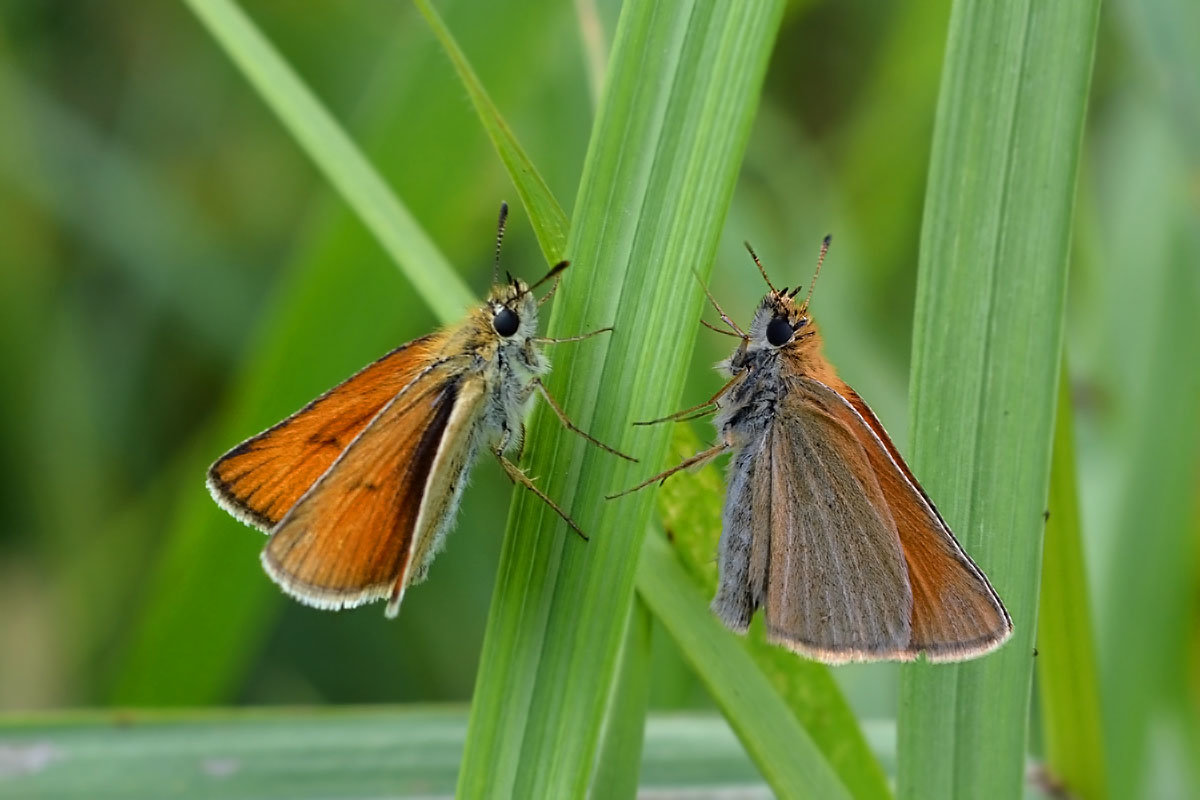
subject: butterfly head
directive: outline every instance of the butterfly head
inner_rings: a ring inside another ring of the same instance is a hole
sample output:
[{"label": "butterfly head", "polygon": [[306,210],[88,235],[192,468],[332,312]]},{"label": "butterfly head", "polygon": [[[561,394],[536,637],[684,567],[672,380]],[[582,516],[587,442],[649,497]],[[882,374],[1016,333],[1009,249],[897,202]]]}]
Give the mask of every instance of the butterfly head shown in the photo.
[{"label": "butterfly head", "polygon": [[745,245],[770,290],[760,303],[744,346],[750,350],[771,351],[789,347],[812,337],[815,333],[815,327],[808,312],[808,304],[831,240],[827,235],[822,242],[816,269],[807,295],[801,304],[795,301],[802,287],[777,289],[770,280],[758,257],[748,242]]},{"label": "butterfly head", "polygon": [[525,282],[510,276],[508,282],[495,285],[490,292],[484,307],[485,315],[489,318],[491,331],[502,341],[520,343],[536,335],[538,324],[538,300]]},{"label": "butterfly head", "polygon": [[789,294],[786,288],[782,290],[774,290],[767,294],[760,303],[749,330],[749,348],[756,349],[776,350],[787,347],[806,338],[814,330],[812,320],[806,309],[794,301],[795,291]]}]

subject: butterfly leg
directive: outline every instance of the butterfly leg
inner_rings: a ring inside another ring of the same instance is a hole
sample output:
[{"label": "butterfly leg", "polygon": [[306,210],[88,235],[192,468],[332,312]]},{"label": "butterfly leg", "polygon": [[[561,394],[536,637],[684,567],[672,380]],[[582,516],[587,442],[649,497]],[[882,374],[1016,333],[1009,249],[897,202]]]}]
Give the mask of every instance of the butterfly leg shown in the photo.
[{"label": "butterfly leg", "polygon": [[521,460],[523,455],[527,431],[525,424],[521,423],[514,461],[514,463],[519,463]]},{"label": "butterfly leg", "polygon": [[605,327],[590,332],[574,336],[561,338],[535,337],[531,341],[540,344],[552,344],[574,342],[581,341],[593,337],[602,333],[610,332],[614,329],[611,327]]},{"label": "butterfly leg", "polygon": [[722,443],[709,449],[696,454],[677,465],[644,481],[637,485],[618,493],[605,496],[609,500],[626,495],[657,482],[664,481],[669,477],[677,472],[703,464],[731,449],[731,445]]},{"label": "butterfly leg", "polygon": [[504,456],[502,450],[498,447],[493,449],[494,454],[498,459],[506,474],[513,483],[522,485],[533,493],[561,517],[584,541],[588,541],[588,537],[565,511],[536,486],[532,480],[523,471]]},{"label": "butterfly leg", "polygon": [[748,369],[738,373],[705,402],[658,419],[632,423],[636,426],[645,426],[670,421],[685,421],[704,416],[715,411],[718,401],[732,388],[749,374]]},{"label": "butterfly leg", "polygon": [[563,425],[570,431],[579,435],[588,441],[606,451],[631,462],[638,463],[637,459],[621,452],[599,441],[573,424],[562,409],[550,395],[544,385],[539,379],[535,379],[533,384],[547,402]]}]

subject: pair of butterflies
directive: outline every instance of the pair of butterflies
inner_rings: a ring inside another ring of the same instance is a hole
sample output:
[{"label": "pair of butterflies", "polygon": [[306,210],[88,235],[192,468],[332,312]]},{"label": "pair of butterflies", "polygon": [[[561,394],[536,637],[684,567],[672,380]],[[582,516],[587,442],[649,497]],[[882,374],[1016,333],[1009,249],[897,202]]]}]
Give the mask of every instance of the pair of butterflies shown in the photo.
[{"label": "pair of butterflies", "polygon": [[[985,575],[965,553],[865,402],[841,380],[821,354],[821,339],[805,301],[771,287],[745,332],[709,297],[739,345],[722,367],[732,379],[707,402],[655,422],[714,412],[719,444],[626,491],[636,491],[678,471],[732,453],[719,550],[719,588],[711,607],[729,628],[743,633],[756,610],[763,607],[768,638],[809,657],[830,663],[883,659],[949,661],[975,657],[998,647],[1012,634],[1011,620]],[[564,261],[531,287],[518,279],[494,285],[486,301],[459,324],[400,346],[273,427],[235,447],[209,468],[208,485],[215,500],[235,517],[270,534],[261,563],[285,592],[307,605],[336,610],[386,598],[386,616],[395,617],[407,587],[422,580],[453,522],[469,468],[485,448],[495,456],[510,479],[538,495],[585,539],[577,524],[505,454],[524,439],[523,419],[535,394],[541,394],[566,427],[618,457],[635,460],[591,437],[570,422],[540,381],[550,368],[541,345],[587,338],[610,329],[559,340],[537,337],[538,309],[554,292]],[[497,265],[507,212],[502,205],[496,244]],[[533,290],[553,279],[552,288],[539,300]]]}]

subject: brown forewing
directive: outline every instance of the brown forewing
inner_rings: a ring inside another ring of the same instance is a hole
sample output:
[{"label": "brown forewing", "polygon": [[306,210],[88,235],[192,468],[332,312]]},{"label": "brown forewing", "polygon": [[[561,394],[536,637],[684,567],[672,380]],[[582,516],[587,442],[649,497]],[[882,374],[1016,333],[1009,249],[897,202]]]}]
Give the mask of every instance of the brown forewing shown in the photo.
[{"label": "brown forewing", "polygon": [[962,549],[868,406],[852,389],[839,381],[836,392],[849,404],[844,415],[848,423],[857,427],[859,437],[896,524],[908,571],[913,598],[911,651],[924,651],[932,661],[960,659],[992,650],[1007,638],[1012,628],[1008,614],[986,577]]},{"label": "brown forewing", "polygon": [[894,522],[865,450],[837,395],[818,381],[798,377],[790,379],[769,433],[765,457],[769,459],[770,502],[754,514],[769,514],[769,529],[769,562],[764,615],[769,636],[807,655],[832,663],[866,659],[909,657],[911,594]]},{"label": "brown forewing", "polygon": [[218,460],[209,470],[208,483],[215,498],[238,518],[265,531],[270,531],[367,426],[383,407],[405,389],[430,362],[435,336],[426,336],[397,348],[316,399],[295,414],[264,432],[242,443]]},{"label": "brown forewing", "polygon": [[[276,526],[262,555],[265,568],[289,593],[308,604],[328,608],[348,607],[391,595],[394,588],[402,588],[412,558],[422,505],[440,451],[460,445],[446,440],[461,386],[457,375],[435,369],[393,400]],[[454,436],[460,440],[468,430],[460,425]]]}]

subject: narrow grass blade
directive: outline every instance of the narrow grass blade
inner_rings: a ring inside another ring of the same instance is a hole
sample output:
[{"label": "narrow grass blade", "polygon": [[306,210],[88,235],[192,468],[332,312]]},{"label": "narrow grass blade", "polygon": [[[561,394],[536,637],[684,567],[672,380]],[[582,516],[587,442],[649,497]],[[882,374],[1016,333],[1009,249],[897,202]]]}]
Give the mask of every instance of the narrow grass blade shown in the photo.
[{"label": "narrow grass blade", "polygon": [[[774,691],[776,700],[785,704],[838,775],[850,795],[861,800],[891,797],[884,771],[871,752],[856,719],[828,667],[767,643],[760,625],[756,624],[741,642],[752,661],[756,680],[765,678]],[[721,511],[724,486],[716,466],[707,466],[700,470],[676,474],[658,490],[658,506],[663,525],[670,534],[672,547],[701,597],[711,599],[717,588],[717,571],[714,556],[721,530]],[[770,735],[770,728],[762,729],[775,712],[768,712],[748,700],[721,706],[736,730],[759,736]],[[679,425],[672,440],[672,461],[676,463],[702,449],[701,443],[689,427]],[[689,649],[696,639],[683,636],[677,643],[693,665],[703,662],[707,654]],[[664,624],[673,631],[690,622],[694,609],[686,608],[688,620],[663,619]],[[658,590],[648,584],[648,576],[639,571],[639,594]],[[652,604],[668,612],[679,610],[679,606],[659,601]],[[696,667],[699,671],[716,669],[711,667]],[[702,613],[710,614],[705,604]]]},{"label": "narrow grass blade", "polygon": [[604,730],[602,747],[593,783],[595,797],[636,797],[651,677],[651,642],[653,626],[653,614],[643,602],[637,601],[632,604],[621,657],[619,678],[614,683]]},{"label": "narrow grass blade", "polygon": [[[163,540],[153,566],[129,594],[138,599],[119,626],[103,633],[109,642],[103,680],[111,687],[108,702],[138,705],[226,703],[236,697],[245,671],[264,646],[265,632],[285,598],[263,573],[258,558],[263,539],[218,508],[204,489],[202,476],[209,463],[228,447],[294,411],[313,396],[391,348],[457,316],[436,318],[404,284],[399,272],[380,268],[381,252],[348,207],[327,193],[319,199],[296,242],[295,257],[280,267],[273,301],[261,307],[257,336],[244,343],[243,365],[218,424],[205,435],[173,513],[154,522],[155,535]],[[464,212],[480,219],[478,252],[487,253],[494,200],[474,198],[477,188],[463,189],[490,153],[474,131],[465,131],[457,108],[437,103],[441,96],[459,91],[452,75],[439,76],[428,64],[442,58],[421,25],[398,32],[397,46],[382,55],[356,117],[355,130],[385,170],[419,186],[435,177],[449,184],[443,192],[420,198],[422,218],[443,234],[461,231]],[[485,12],[496,43],[482,58],[507,70],[505,84],[511,87],[523,72],[539,70],[546,57],[523,48],[521,55],[504,54],[511,44],[541,35],[550,2],[527,6],[530,16],[511,14],[502,9]],[[463,660],[476,663],[475,644],[448,648],[402,659],[446,675],[459,674]],[[402,642],[420,638],[430,626],[429,620],[406,613],[386,627],[389,635]],[[490,595],[490,564],[459,577],[472,583],[457,594],[479,607],[479,594]],[[462,153],[461,159],[430,169],[412,162],[411,154],[438,147]],[[419,109],[425,127],[410,122]],[[363,613],[384,622],[378,609]],[[422,591],[437,592],[438,580]]]},{"label": "narrow grass blade", "polygon": [[589,789],[631,596],[637,557],[650,512],[649,495],[608,503],[603,496],[658,466],[666,449],[666,431],[633,430],[628,424],[678,397],[695,333],[700,297],[691,270],[708,271],[731,193],[783,3],[774,2],[732,7],[675,0],[655,3],[633,0],[622,9],[604,94],[591,139],[567,251],[573,262],[556,299],[548,331],[553,336],[614,325],[610,342],[587,342],[561,353],[547,384],[576,424],[602,439],[644,458],[636,467],[584,443],[539,406],[528,436],[529,471],[591,536],[589,543],[578,540],[544,504],[522,491],[512,505],[485,641],[458,790],[461,796],[574,797]]},{"label": "narrow grass blade", "polygon": [[967,550],[991,578],[1014,619],[1015,635],[1001,651],[967,665],[908,665],[902,672],[899,742],[899,795],[906,798],[1020,796],[1022,786],[1038,583],[1076,171],[1090,81],[1099,2],[1057,3],[956,1],[952,9],[934,137],[920,253],[912,371],[912,467]]},{"label": "narrow grass blade", "polygon": [[481,82],[442,19],[427,0],[414,0],[415,5],[426,19],[445,50],[470,96],[483,126],[511,176],[522,202],[526,209],[544,255],[550,265],[565,259],[569,221],[544,180],[524,151],[487,93]]},{"label": "narrow grass blade", "polygon": [[[397,290],[393,277],[367,266],[356,224],[345,211],[338,210],[318,216],[294,266],[283,274],[277,305],[269,309],[262,338],[256,342],[223,420],[191,469],[195,480],[185,487],[175,515],[158,526],[170,532],[141,591],[141,600],[131,619],[110,634],[117,640],[103,680],[109,688],[107,700],[119,704],[199,704],[230,700],[243,670],[261,647],[261,636],[282,595],[263,575],[258,558],[262,537],[232,520],[212,502],[203,486],[204,469],[223,449],[300,407],[304,401],[395,344],[422,332],[431,323],[423,308],[395,320]],[[370,109],[377,130],[396,113],[392,96],[379,99]],[[433,307],[443,322],[460,317],[462,308],[456,301]],[[224,14],[232,7],[221,3],[213,13]],[[331,330],[337,330],[336,347],[330,347]],[[245,36],[267,47],[256,34]]]},{"label": "narrow grass blade", "polygon": [[229,0],[185,0],[194,11],[328,179],[333,184],[388,252],[430,308],[442,319],[456,319],[475,298],[432,241],[344,131],[235,3]]},{"label": "narrow grass blade", "polygon": [[787,704],[771,685],[736,636],[723,627],[708,609],[708,597],[678,561],[663,536],[655,532],[644,540],[636,579],[639,593],[672,635],[742,741],[746,749],[777,796],[793,798],[848,798],[852,797],[815,742],[790,712]]},{"label": "narrow grass blade", "polygon": [[1106,763],[1103,744],[1096,656],[1083,551],[1075,475],[1075,453],[1068,373],[1064,365],[1061,371],[1051,468],[1037,632],[1037,668],[1045,745],[1045,767],[1055,783],[1064,786],[1070,796],[1086,800],[1106,798]]}]

